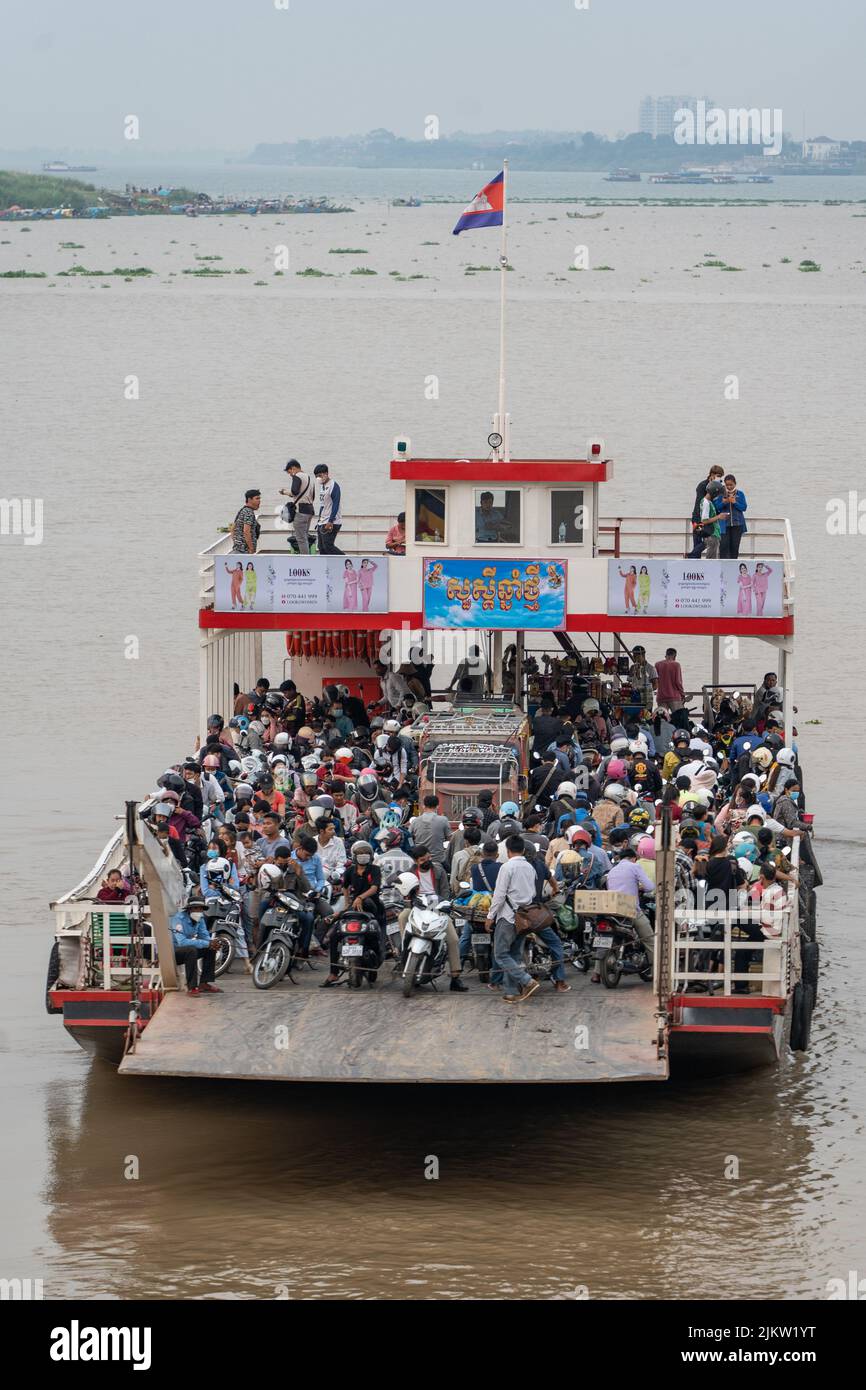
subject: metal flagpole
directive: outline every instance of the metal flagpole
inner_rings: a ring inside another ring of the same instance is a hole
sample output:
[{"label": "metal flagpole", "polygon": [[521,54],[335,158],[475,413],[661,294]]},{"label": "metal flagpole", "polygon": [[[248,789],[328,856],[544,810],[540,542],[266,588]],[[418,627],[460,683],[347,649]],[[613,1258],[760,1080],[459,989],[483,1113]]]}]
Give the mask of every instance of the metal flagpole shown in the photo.
[{"label": "metal flagpole", "polygon": [[498,451],[498,456],[506,461],[510,460],[510,441],[506,413],[505,360],[505,326],[507,255],[507,193],[508,161],[506,158],[503,162],[503,208],[502,235],[500,259],[500,349],[498,405],[498,430],[504,440]]}]

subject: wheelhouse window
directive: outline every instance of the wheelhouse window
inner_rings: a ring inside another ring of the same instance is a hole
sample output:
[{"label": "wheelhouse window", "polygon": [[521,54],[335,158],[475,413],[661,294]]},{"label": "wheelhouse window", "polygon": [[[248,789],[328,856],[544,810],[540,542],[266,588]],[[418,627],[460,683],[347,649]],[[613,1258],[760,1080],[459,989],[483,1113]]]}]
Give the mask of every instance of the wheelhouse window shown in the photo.
[{"label": "wheelhouse window", "polygon": [[583,489],[557,489],[550,492],[550,545],[583,544],[586,518]]},{"label": "wheelhouse window", "polygon": [[444,544],[446,532],[445,522],[446,512],[446,488],[416,488],[414,494],[414,538],[416,544]]},{"label": "wheelhouse window", "polygon": [[521,544],[521,493],[519,489],[474,489],[475,543],[479,545]]}]

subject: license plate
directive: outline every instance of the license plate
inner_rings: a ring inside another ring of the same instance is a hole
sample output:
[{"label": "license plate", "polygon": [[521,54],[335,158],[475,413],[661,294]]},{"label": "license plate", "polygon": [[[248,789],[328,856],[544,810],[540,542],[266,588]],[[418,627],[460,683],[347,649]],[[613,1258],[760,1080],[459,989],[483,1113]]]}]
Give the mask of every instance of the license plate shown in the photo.
[{"label": "license plate", "polygon": [[481,933],[473,932],[471,936],[471,943],[473,947],[482,946],[490,946],[491,938],[488,933]]},{"label": "license plate", "polygon": [[350,957],[361,956],[363,953],[363,945],[360,943],[347,943],[342,946],[341,955],[345,957]]},{"label": "license plate", "polygon": [[613,945],[612,936],[596,935],[593,939],[593,949],[603,948],[606,949],[610,949]]}]

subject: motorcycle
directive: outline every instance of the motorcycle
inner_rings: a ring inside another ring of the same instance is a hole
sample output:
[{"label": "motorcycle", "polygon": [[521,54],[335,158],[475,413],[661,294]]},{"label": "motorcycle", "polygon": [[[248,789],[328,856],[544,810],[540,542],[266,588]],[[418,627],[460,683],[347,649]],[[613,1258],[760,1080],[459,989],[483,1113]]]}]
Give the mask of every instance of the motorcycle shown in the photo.
[{"label": "motorcycle", "polygon": [[623,974],[637,974],[642,981],[647,982],[652,980],[653,968],[633,922],[627,918],[609,915],[596,918],[593,940],[593,951],[602,983],[609,989],[616,988]]},{"label": "motorcycle", "polygon": [[416,893],[405,928],[399,967],[403,983],[403,994],[405,998],[411,997],[414,988],[431,983],[446,970],[447,963],[446,931],[449,924],[448,911],[452,905],[448,901],[440,902],[435,896]]},{"label": "motorcycle", "polygon": [[336,936],[338,965],[346,972],[350,988],[360,988],[365,977],[371,989],[375,985],[382,962],[382,946],[378,919],[372,914],[347,910],[340,915],[333,924],[332,929]]},{"label": "motorcycle", "polygon": [[386,885],[381,891],[380,898],[385,916],[385,926],[389,952],[395,960],[399,960],[401,955],[401,938],[399,926],[399,915],[405,905],[402,896],[396,887]]},{"label": "motorcycle", "polygon": [[[492,933],[484,929],[483,924],[486,915],[483,911],[479,919],[479,910],[464,902],[454,901],[451,906],[451,910],[455,917],[470,923],[472,930],[470,940],[470,951],[464,967],[474,968],[478,974],[479,981],[485,984],[489,982],[492,965],[493,939]],[[471,883],[461,883],[460,888],[471,893]]]},{"label": "motorcycle", "polygon": [[211,890],[205,906],[205,919],[212,937],[217,943],[215,962],[215,976],[219,977],[229,971],[234,961],[243,931],[241,920],[241,894],[224,883]]},{"label": "motorcycle", "polygon": [[288,974],[290,979],[299,949],[302,933],[300,914],[307,908],[303,895],[285,891],[275,893],[272,901],[260,919],[260,929],[268,928],[268,935],[253,957],[253,984],[257,989],[266,990],[276,985]]}]

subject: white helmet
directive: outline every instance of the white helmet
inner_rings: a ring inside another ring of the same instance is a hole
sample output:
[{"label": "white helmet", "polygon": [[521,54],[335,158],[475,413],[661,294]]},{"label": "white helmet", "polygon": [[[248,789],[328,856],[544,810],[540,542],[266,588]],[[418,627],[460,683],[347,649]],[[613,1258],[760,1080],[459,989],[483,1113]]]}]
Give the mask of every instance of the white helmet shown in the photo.
[{"label": "white helmet", "polygon": [[600,713],[600,706],[598,701],[592,698],[590,698],[583,701],[581,708],[584,715],[596,714]]},{"label": "white helmet", "polygon": [[335,757],[341,760],[350,761],[353,755],[352,750],[344,746],[337,749],[335,753]]},{"label": "white helmet", "polygon": [[787,768],[794,768],[796,761],[796,755],[793,749],[788,747],[784,747],[779,749],[776,755],[776,762],[781,766]]},{"label": "white helmet", "polygon": [[698,737],[691,737],[689,744],[689,749],[700,753],[702,757],[712,753],[712,747],[704,740]]},{"label": "white helmet", "polygon": [[747,820],[753,817],[759,817],[763,824],[767,818],[767,814],[764,808],[758,802],[748,808],[746,815]]},{"label": "white helmet", "polygon": [[626,791],[625,787],[619,783],[614,782],[607,785],[603,792],[603,797],[616,803],[620,804],[625,797]]},{"label": "white helmet", "polygon": [[394,885],[403,898],[407,898],[416,890],[420,888],[420,881],[416,874],[406,871],[399,874]]},{"label": "white helmet", "polygon": [[757,774],[749,772],[743,775],[743,776],[740,780],[740,785],[744,786],[748,782],[757,791],[760,785],[761,781]]},{"label": "white helmet", "polygon": [[278,880],[282,879],[282,871],[274,864],[263,864],[260,869],[257,876],[257,883],[259,890],[266,892],[272,890]]},{"label": "white helmet", "polygon": [[228,860],[222,857],[207,862],[205,870],[206,876],[210,879],[214,879],[227,877],[231,871],[231,865]]},{"label": "white helmet", "polygon": [[248,778],[256,774],[259,769],[259,760],[251,754],[244,756],[241,760],[241,768],[244,775]]},{"label": "white helmet", "polygon": [[620,736],[615,738],[611,741],[610,750],[612,755],[617,756],[629,750],[629,740],[625,737]]},{"label": "white helmet", "polygon": [[716,758],[708,754],[705,754],[704,759],[704,766],[717,773],[719,772],[719,764]]},{"label": "white helmet", "polygon": [[746,844],[755,844],[755,839],[751,832],[747,830],[741,830],[734,835],[731,840],[731,848],[735,850],[739,845]]},{"label": "white helmet", "polygon": [[628,746],[628,751],[633,754],[647,754],[648,747],[645,735],[641,734],[636,738],[629,741]]},{"label": "white helmet", "polygon": [[239,777],[242,773],[241,763],[239,761],[232,759],[228,765],[228,773],[229,777],[234,779]]},{"label": "white helmet", "polygon": [[382,752],[387,751],[390,736],[384,732],[376,736],[374,743],[376,750]]},{"label": "white helmet", "polygon": [[273,748],[278,751],[283,751],[287,750],[290,744],[290,735],[286,732],[278,732],[273,739]]},{"label": "white helmet", "polygon": [[384,733],[395,734],[399,733],[401,727],[399,721],[392,719],[384,720],[383,727]]},{"label": "white helmet", "polygon": [[304,756],[301,761],[302,768],[306,771],[313,771],[319,767],[320,763],[320,759],[318,753],[313,753]]},{"label": "white helmet", "polygon": [[566,796],[574,799],[577,795],[577,789],[574,783],[566,781],[559,784],[556,790],[556,796]]},{"label": "white helmet", "polygon": [[769,767],[772,761],[772,754],[770,750],[764,746],[760,746],[754,750],[751,755],[751,761],[757,766],[765,770]]}]

